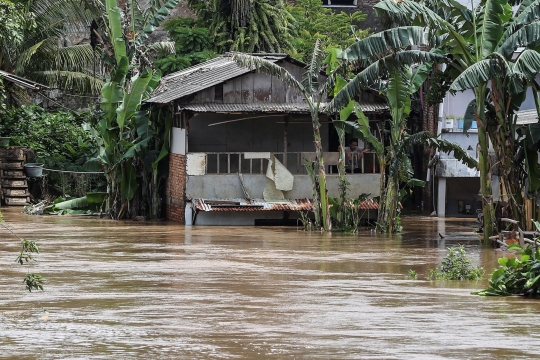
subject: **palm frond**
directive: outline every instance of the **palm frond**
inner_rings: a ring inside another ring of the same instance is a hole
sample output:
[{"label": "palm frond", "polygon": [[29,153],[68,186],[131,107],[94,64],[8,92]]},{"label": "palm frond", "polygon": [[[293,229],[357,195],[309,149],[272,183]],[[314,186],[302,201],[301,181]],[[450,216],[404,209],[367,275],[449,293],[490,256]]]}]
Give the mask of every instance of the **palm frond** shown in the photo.
[{"label": "palm frond", "polygon": [[424,147],[437,149],[448,154],[453,153],[454,157],[466,165],[471,168],[476,168],[478,164],[477,160],[472,157],[461,147],[458,144],[442,139],[433,136],[430,132],[424,131],[412,135],[408,135],[404,140],[403,147],[409,147],[415,145],[423,145]]},{"label": "palm frond", "polygon": [[335,113],[348,104],[349,101],[357,96],[369,86],[376,83],[380,79],[388,75],[391,70],[395,68],[400,68],[405,64],[413,65],[411,64],[430,62],[442,62],[446,57],[435,53],[416,50],[408,50],[406,51],[401,51],[394,55],[389,55],[381,59],[375,61],[358,74],[345,86],[339,91],[328,105],[327,110],[331,113]]},{"label": "palm frond", "polygon": [[534,79],[539,72],[540,74],[540,53],[535,50],[525,49],[516,60],[514,66],[517,70],[519,72],[523,74],[530,79]]},{"label": "palm frond", "polygon": [[306,71],[303,76],[302,83],[304,87],[308,93],[314,93],[318,91],[320,87],[319,80],[320,75],[322,66],[326,57],[325,51],[322,48],[320,39],[317,39],[314,46],[314,49],[311,56],[311,60],[308,65]]},{"label": "palm frond", "polygon": [[307,92],[306,91],[305,87],[290,73],[285,69],[274,63],[263,58],[246,54],[236,53],[232,55],[232,60],[236,62],[240,66],[249,68],[257,71],[277,78],[287,84],[297,88],[303,93]]},{"label": "palm frond", "polygon": [[425,45],[429,44],[429,36],[426,30],[421,27],[410,26],[406,27],[399,27],[383,31],[360,40],[350,46],[341,53],[340,57],[344,60],[352,62],[359,62],[361,66],[365,66],[374,59],[383,57],[387,55],[398,51],[412,45]]},{"label": "palm frond", "polygon": [[138,36],[135,41],[137,45],[141,45],[156,28],[164,21],[165,17],[169,15],[170,11],[176,7],[180,0],[169,0],[165,2],[155,2],[151,8],[155,11],[145,16],[145,25],[142,32]]},{"label": "palm frond", "polygon": [[483,0],[483,11],[479,12],[476,22],[477,24],[477,29],[476,40],[477,38],[476,49],[477,53],[480,58],[485,58],[496,49],[497,45],[503,34],[504,30],[503,22],[508,20],[506,13],[506,9],[501,0]]},{"label": "palm frond", "polygon": [[496,51],[504,56],[504,57],[509,58],[514,52],[517,47],[536,48],[540,47],[540,22],[537,21],[528,25],[524,26],[520,28],[510,35],[503,38],[501,42]]},{"label": "palm frond", "polygon": [[415,25],[426,27],[434,31],[433,36],[438,35],[442,36],[445,48],[449,49],[452,54],[463,56],[466,62],[470,64],[474,62],[470,53],[469,43],[462,34],[458,30],[457,26],[464,26],[463,22],[453,23],[438,14],[424,4],[415,2],[414,0],[404,0],[397,2],[394,0],[382,0],[374,6],[375,12],[380,16],[390,19],[396,19],[400,24],[409,25],[413,18]]},{"label": "palm frond", "polygon": [[451,85],[449,90],[452,92],[461,91],[474,88],[484,83],[493,78],[497,78],[506,76],[512,73],[512,69],[504,58],[498,57],[500,58],[490,58],[478,61],[478,62],[470,66],[457,77]]}]

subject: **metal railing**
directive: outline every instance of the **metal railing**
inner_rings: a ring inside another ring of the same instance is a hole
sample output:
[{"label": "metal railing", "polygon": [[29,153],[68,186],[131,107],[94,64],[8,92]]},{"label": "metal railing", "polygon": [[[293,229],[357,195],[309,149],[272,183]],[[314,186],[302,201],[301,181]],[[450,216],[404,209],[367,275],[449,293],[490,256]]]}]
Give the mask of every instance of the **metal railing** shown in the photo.
[{"label": "metal railing", "polygon": [[[256,157],[260,153],[240,152],[205,152],[206,157],[204,174],[233,174],[237,173],[248,174],[265,174],[268,164],[268,158],[264,156]],[[271,152],[292,174],[307,174],[305,167],[305,161],[313,161],[315,158],[315,152]],[[353,153],[352,161],[349,161],[346,168],[349,173],[380,173],[380,168],[376,154],[373,152],[366,152],[361,158],[358,153]],[[324,152],[323,156],[326,168],[328,174],[336,174],[339,157],[339,152]],[[350,166],[357,163],[357,166]]]}]

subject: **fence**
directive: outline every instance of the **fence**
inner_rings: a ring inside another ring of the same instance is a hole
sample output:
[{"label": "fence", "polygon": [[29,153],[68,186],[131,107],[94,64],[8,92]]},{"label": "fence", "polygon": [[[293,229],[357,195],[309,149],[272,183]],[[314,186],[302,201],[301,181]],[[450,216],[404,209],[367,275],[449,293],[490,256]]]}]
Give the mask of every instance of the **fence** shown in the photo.
[{"label": "fence", "polygon": [[[42,178],[41,190],[44,197],[54,197],[58,195],[69,195],[75,197],[83,197],[87,192],[105,191],[107,184],[105,176],[103,172],[81,172],[57,170],[44,168],[44,175]],[[53,191],[49,185],[51,185],[57,190],[61,191],[61,194],[51,194]]]},{"label": "fence", "polygon": [[[229,174],[233,173],[254,174],[264,174],[266,170],[270,153],[252,152],[208,152],[203,154],[205,158],[204,165],[204,174]],[[271,152],[279,161],[283,163],[292,174],[307,174],[304,163],[315,160],[315,152]],[[380,173],[380,168],[376,154],[373,152],[366,152],[362,158],[357,153],[353,153],[350,163],[358,165],[353,168],[348,164],[347,170],[351,172],[376,173]],[[329,174],[337,173],[337,167],[339,159],[339,152],[324,152],[323,156],[326,167]]]}]

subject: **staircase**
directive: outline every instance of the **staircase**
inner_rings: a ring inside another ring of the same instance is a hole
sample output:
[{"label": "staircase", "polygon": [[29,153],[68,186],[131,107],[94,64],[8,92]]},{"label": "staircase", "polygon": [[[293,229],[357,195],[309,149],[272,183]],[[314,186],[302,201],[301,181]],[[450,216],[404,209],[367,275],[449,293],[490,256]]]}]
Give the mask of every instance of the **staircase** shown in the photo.
[{"label": "staircase", "polygon": [[1,196],[2,204],[7,205],[15,205],[19,206],[26,205],[30,200],[30,194],[28,190],[28,183],[24,168],[25,163],[34,161],[34,154],[33,150],[27,147],[22,147],[10,146],[0,148],[0,178]]}]

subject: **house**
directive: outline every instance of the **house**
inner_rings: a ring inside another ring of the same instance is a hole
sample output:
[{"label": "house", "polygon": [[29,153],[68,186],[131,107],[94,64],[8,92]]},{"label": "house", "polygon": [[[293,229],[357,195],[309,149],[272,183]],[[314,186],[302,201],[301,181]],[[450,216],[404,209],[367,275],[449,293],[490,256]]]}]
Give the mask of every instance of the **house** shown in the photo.
[{"label": "house", "polygon": [[[314,157],[313,134],[309,107],[299,91],[274,78],[237,65],[231,58],[231,54],[226,54],[212,60],[163,77],[161,82],[147,102],[171,107],[175,114],[171,135],[170,168],[165,198],[167,218],[187,223],[206,224],[249,225],[266,223],[296,215],[297,211],[311,210],[312,184],[303,164]],[[336,197],[338,190],[337,161],[339,144],[336,132],[328,116],[320,112],[323,148],[328,175],[327,181],[329,194]],[[364,173],[348,175],[351,198],[364,194],[379,195],[380,170],[374,153],[367,153],[362,160]],[[285,54],[252,54],[262,57],[284,67],[300,81],[305,65]],[[373,121],[374,127],[387,113],[387,104],[367,96],[359,101],[363,110]],[[365,208],[376,208],[370,202]]]},{"label": "house", "polygon": [[[476,169],[471,169],[456,159],[450,154],[439,153],[431,177],[426,180],[434,182],[425,186],[437,186],[436,214],[440,217],[451,216],[476,217],[483,207],[480,194],[480,172]],[[474,94],[471,89],[451,96],[449,92],[440,107],[439,112],[438,133],[442,138],[458,144],[472,156],[478,159],[477,146],[478,142],[476,122],[473,122],[472,128],[468,130],[467,135],[463,130],[463,119],[465,111],[470,101],[474,99]],[[521,126],[538,122],[538,115],[535,106],[533,94],[530,89],[517,115],[516,125]],[[498,201],[501,196],[499,177],[497,171],[497,167],[494,166],[492,180],[492,192],[494,201]],[[494,152],[489,156],[495,156]],[[540,80],[540,76],[536,79]]]}]

